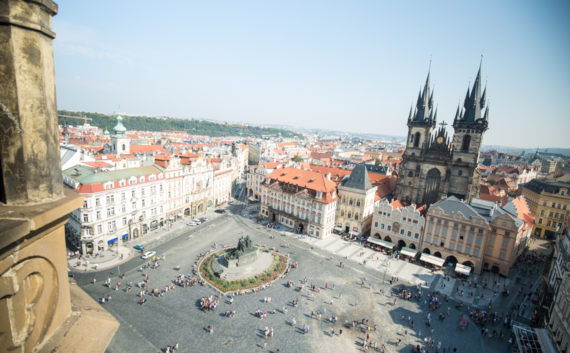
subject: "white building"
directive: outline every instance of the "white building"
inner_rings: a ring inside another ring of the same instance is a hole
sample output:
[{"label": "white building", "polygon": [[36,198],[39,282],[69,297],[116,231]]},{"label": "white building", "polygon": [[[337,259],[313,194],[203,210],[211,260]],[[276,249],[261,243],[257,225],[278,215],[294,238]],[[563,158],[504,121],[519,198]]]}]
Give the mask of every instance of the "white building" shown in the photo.
[{"label": "white building", "polygon": [[246,176],[246,182],[247,194],[248,198],[252,201],[256,201],[261,200],[262,190],[262,184],[265,180],[268,175],[272,173],[275,169],[281,167],[281,163],[277,162],[268,162],[266,163],[261,163],[258,165],[250,166],[250,167]]},{"label": "white building", "polygon": [[293,229],[300,233],[317,237],[323,239],[330,235],[333,231],[338,197],[336,190],[336,184],[321,174],[294,168],[281,168],[268,175],[262,186],[262,195],[260,211],[260,216]]},{"label": "white building", "polygon": [[212,195],[213,175],[212,171],[203,160],[190,161],[189,159],[157,155],[155,165],[107,171],[82,165],[78,165],[63,172],[64,184],[82,195],[84,199],[83,207],[71,213],[66,229],[69,240],[82,250],[83,254],[101,252],[121,241],[138,238],[161,227],[170,227],[172,223],[181,219],[185,216],[193,217],[207,210],[208,205],[207,201]]},{"label": "white building", "polygon": [[404,206],[398,201],[394,201],[391,203],[385,199],[380,201],[374,212],[372,221],[371,236],[374,239],[380,239],[384,241],[392,243],[401,247],[407,247],[413,249],[420,249],[421,242],[425,225],[425,218],[414,205]]}]

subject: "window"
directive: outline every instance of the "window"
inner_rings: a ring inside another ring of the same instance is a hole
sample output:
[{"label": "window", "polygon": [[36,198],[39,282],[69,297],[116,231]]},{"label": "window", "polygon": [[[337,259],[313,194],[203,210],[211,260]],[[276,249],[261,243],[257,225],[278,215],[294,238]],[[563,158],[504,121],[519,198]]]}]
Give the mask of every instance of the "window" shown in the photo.
[{"label": "window", "polygon": [[96,206],[100,206],[100,199],[98,198],[95,199]]},{"label": "window", "polygon": [[391,225],[387,225],[387,230],[390,231],[391,231]]},{"label": "window", "polygon": [[471,250],[472,249],[468,246],[466,246],[465,251],[466,254],[470,254]]},{"label": "window", "polygon": [[464,152],[469,150],[470,142],[471,138],[470,135],[465,135],[463,138],[463,140],[461,150],[464,151]]},{"label": "window", "polygon": [[99,234],[103,232],[102,229],[102,225],[100,224],[98,225],[97,226],[97,233]]},{"label": "window", "polygon": [[83,222],[89,222],[89,217],[87,213],[83,214]]},{"label": "window", "polygon": [[426,242],[429,243],[431,242],[431,237],[429,236],[426,237]]},{"label": "window", "polygon": [[467,241],[468,243],[472,243],[473,241],[473,237],[472,235],[468,235]]},{"label": "window", "polygon": [[505,231],[504,237],[505,235],[505,237],[509,237],[510,236],[510,232],[509,231]]},{"label": "window", "polygon": [[356,206],[359,207],[360,206],[360,202],[359,199],[356,203]]},{"label": "window", "polygon": [[434,226],[430,225],[428,227],[428,232],[432,233],[431,232],[433,231],[433,227]]},{"label": "window", "polygon": [[482,237],[476,237],[476,243],[477,245],[481,245],[482,239]]},{"label": "window", "polygon": [[411,231],[408,231],[407,234],[408,237],[411,237],[412,234]]},{"label": "window", "polygon": [[483,229],[478,229],[478,234],[483,234]]},{"label": "window", "polygon": [[454,250],[455,246],[455,243],[454,242],[450,242],[449,248],[450,250]]},{"label": "window", "polygon": [[358,219],[359,216],[357,212],[355,215],[355,220],[359,220]]},{"label": "window", "polygon": [[442,231],[442,236],[446,236],[447,234],[447,228],[443,228]]},{"label": "window", "polygon": [[544,212],[545,214],[544,210],[541,210],[541,211],[540,215],[543,216],[544,216]]},{"label": "window", "polygon": [[383,225],[382,223],[380,228],[383,230],[385,227],[384,223]]},{"label": "window", "polygon": [[464,238],[464,234],[461,233],[459,237],[460,240],[463,240]]},{"label": "window", "polygon": [[123,227],[124,226],[127,225],[127,218],[125,217],[123,217],[122,222]]},{"label": "window", "polygon": [[504,252],[500,252],[499,257],[499,259],[504,260],[505,258],[505,254]]},{"label": "window", "polygon": [[375,222],[375,223],[374,227],[377,228],[378,226],[378,222]]},{"label": "window", "polygon": [[401,229],[400,232],[401,235],[404,235],[405,232],[404,229]]},{"label": "window", "polygon": [[463,245],[459,244],[458,243],[456,251],[459,252],[463,251],[462,250],[462,246]]},{"label": "window", "polygon": [[445,242],[443,239],[440,243],[440,246],[443,247],[444,247]]},{"label": "window", "polygon": [[88,206],[87,201],[84,201],[83,206],[83,208],[87,208]]},{"label": "window", "polygon": [[506,248],[508,243],[508,241],[507,240],[503,240],[502,245],[503,248]]},{"label": "window", "polygon": [[136,210],[137,208],[136,202],[132,202],[132,210]]},{"label": "window", "polygon": [[457,236],[457,232],[453,231],[452,233],[452,237],[454,240]]},{"label": "window", "polygon": [[419,238],[419,233],[415,233],[414,238],[417,239]]},{"label": "window", "polygon": [[542,224],[543,220],[544,219],[540,218],[538,223],[541,224]]},{"label": "window", "polygon": [[440,227],[438,226],[436,226],[435,230],[435,234],[439,234],[440,232]]},{"label": "window", "polygon": [[492,255],[493,251],[493,249],[494,248],[491,247],[487,248],[487,254],[488,256]]}]

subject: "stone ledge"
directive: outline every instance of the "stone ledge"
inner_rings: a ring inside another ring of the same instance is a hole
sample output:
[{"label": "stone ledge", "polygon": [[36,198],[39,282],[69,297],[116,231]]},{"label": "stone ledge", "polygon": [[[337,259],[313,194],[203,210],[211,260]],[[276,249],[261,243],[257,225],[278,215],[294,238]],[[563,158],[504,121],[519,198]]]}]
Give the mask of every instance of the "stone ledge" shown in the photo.
[{"label": "stone ledge", "polygon": [[72,310],[71,314],[67,319],[57,330],[50,339],[43,344],[38,350],[38,352],[45,353],[55,352],[62,353],[72,353],[76,352],[89,353],[105,352],[106,349],[119,327],[119,322],[110,314],[80,288],[72,279],[70,285]]},{"label": "stone ledge", "polygon": [[55,201],[32,205],[20,206],[16,206],[0,205],[0,249],[4,249],[13,243],[15,243],[55,221],[67,216],[71,212],[76,209],[81,207],[83,201],[80,195],[71,190],[64,189],[64,197]]}]

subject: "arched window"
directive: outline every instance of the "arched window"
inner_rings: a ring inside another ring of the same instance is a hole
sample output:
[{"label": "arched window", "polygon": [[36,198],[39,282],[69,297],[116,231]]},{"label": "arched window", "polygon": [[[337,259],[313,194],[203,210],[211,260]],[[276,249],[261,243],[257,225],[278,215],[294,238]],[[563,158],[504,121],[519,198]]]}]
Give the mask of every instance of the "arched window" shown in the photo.
[{"label": "arched window", "polygon": [[356,205],[358,207],[360,207],[360,200],[357,200]]},{"label": "arched window", "polygon": [[124,144],[122,144],[122,151],[126,151],[126,145]]},{"label": "arched window", "polygon": [[347,218],[350,219],[351,217],[351,212],[348,212]]},{"label": "arched window", "polygon": [[464,151],[468,151],[469,149],[470,142],[471,138],[470,135],[465,135],[463,138],[462,146],[461,150]]},{"label": "arched window", "polygon": [[420,132],[416,132],[414,137],[413,139],[414,147],[419,147],[420,140],[420,136],[421,136]]},{"label": "arched window", "polygon": [[357,212],[355,215],[355,220],[358,220],[358,216],[359,217]]},{"label": "arched window", "polygon": [[409,171],[408,173],[408,177],[413,177],[413,171]]}]

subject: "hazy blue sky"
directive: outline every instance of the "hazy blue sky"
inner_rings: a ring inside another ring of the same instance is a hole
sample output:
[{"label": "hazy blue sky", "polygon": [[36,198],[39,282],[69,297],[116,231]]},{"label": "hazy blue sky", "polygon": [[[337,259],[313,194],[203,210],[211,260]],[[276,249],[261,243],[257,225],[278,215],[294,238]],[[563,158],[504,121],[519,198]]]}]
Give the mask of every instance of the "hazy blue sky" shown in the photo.
[{"label": "hazy blue sky", "polygon": [[432,56],[431,78],[435,88],[434,100],[439,108],[438,119],[452,122],[458,102],[464,98],[468,84],[473,83],[483,50],[483,80],[488,82],[488,100],[490,104],[490,128],[483,143],[527,147],[570,147],[570,1],[338,1],[104,1],[58,0],[59,12],[52,23],[57,36],[54,43],[58,105],[61,109],[203,118],[254,123],[272,123],[404,136],[407,132],[406,121],[409,109],[425,79]]}]

